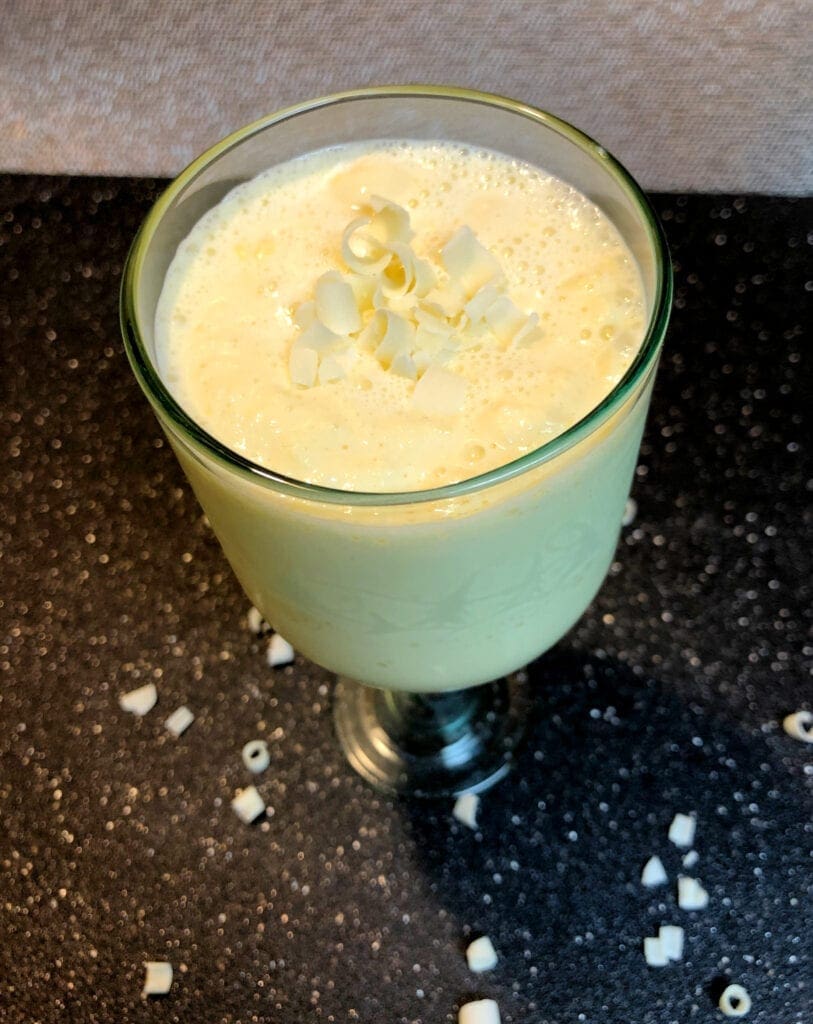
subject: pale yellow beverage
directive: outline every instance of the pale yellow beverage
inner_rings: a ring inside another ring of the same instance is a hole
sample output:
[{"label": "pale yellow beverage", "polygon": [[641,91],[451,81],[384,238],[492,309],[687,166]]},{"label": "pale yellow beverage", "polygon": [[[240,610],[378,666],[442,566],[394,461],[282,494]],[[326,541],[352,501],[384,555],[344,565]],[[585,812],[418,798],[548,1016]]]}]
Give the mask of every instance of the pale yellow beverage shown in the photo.
[{"label": "pale yellow beverage", "polygon": [[[343,675],[396,690],[435,691],[476,685],[510,672],[551,646],[578,618],[601,584],[611,560],[637,454],[652,381],[646,382],[601,426],[549,462],[484,489],[420,501],[421,492],[452,485],[513,462],[557,438],[595,409],[621,380],[638,353],[648,321],[639,266],[608,217],[571,186],[515,158],[452,143],[402,142],[343,145],[285,162],[235,189],[205,215],[179,247],[166,275],[155,321],[156,361],[163,380],[187,414],[230,450],[285,477],[343,491],[405,494],[397,503],[330,503],[283,493],[219,468],[212,460],[175,442],[176,452],[244,589],[273,625],[309,658]],[[325,299],[331,282],[351,305],[349,310]]]}]

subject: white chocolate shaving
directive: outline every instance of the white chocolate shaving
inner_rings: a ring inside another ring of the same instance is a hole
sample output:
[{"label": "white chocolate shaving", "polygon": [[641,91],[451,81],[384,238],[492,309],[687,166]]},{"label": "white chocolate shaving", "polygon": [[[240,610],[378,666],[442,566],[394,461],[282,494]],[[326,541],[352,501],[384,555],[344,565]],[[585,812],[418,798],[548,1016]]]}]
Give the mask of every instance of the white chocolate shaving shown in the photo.
[{"label": "white chocolate shaving", "polygon": [[393,360],[390,368],[395,373],[399,375],[413,380],[417,379],[417,366],[413,359],[405,352],[400,352]]},{"label": "white chocolate shaving", "polygon": [[783,720],[783,727],[785,732],[791,737],[807,743],[813,743],[813,712],[801,710],[786,716]]},{"label": "white chocolate shaving", "polygon": [[298,348],[294,347],[289,357],[289,373],[293,384],[304,387],[311,387],[316,383],[319,366],[319,357],[315,350],[307,348]]},{"label": "white chocolate shaving", "polygon": [[502,278],[502,271],[497,260],[479,241],[469,227],[463,226],[458,230],[441,250],[441,260],[451,279],[462,288],[468,298],[472,298],[478,290],[488,283]]},{"label": "white chocolate shaving", "polygon": [[316,318],[316,305],[315,301],[307,301],[298,306],[293,316],[294,323],[303,330],[310,326]]},{"label": "white chocolate shaving", "polygon": [[409,213],[401,206],[380,196],[374,195],[369,197],[369,205],[375,213],[370,222],[370,234],[387,244],[395,242],[408,243],[415,235],[411,228]]},{"label": "white chocolate shaving", "polygon": [[738,984],[731,984],[725,988],[720,997],[718,1005],[723,1014],[728,1017],[741,1017],[747,1015],[752,1005],[750,997],[745,988]]},{"label": "white chocolate shaving", "polygon": [[176,738],[182,735],[189,727],[193,723],[195,716],[187,706],[180,706],[166,719],[164,724],[166,729]]},{"label": "white chocolate shaving", "polygon": [[485,316],[488,310],[497,300],[500,296],[499,292],[493,284],[489,283],[479,289],[475,295],[465,304],[464,311],[466,315],[472,323],[476,323],[482,320]]},{"label": "white chocolate shaving", "polygon": [[697,864],[699,860],[699,855],[696,850],[691,850],[683,856],[682,861],[683,867],[690,868]]},{"label": "white chocolate shaving", "polygon": [[531,313],[517,332],[514,337],[513,342],[514,346],[528,346],[541,339],[544,335],[543,329],[539,326],[539,316],[535,313]]},{"label": "white chocolate shaving", "polygon": [[146,715],[156,704],[158,695],[154,683],[149,683],[120,696],[118,705],[125,711],[140,716]]},{"label": "white chocolate shaving", "polygon": [[250,824],[266,810],[264,801],[256,787],[252,785],[238,791],[231,803],[232,808],[240,819],[246,824]]},{"label": "white chocolate shaving", "polygon": [[322,275],[316,282],[315,297],[315,312],[319,320],[328,329],[338,335],[345,335],[359,331],[362,326],[361,316],[357,307],[355,293],[351,284],[335,271],[331,271]]},{"label": "white chocolate shaving", "polygon": [[480,797],[476,794],[466,793],[460,795],[455,802],[453,810],[453,816],[459,821],[471,829],[477,829],[477,819],[480,803]]},{"label": "white chocolate shaving", "polygon": [[270,627],[263,617],[260,611],[255,606],[251,606],[247,614],[247,624],[248,628],[254,635],[259,636],[268,631]]},{"label": "white chocolate shaving", "polygon": [[655,887],[664,884],[669,880],[660,858],[656,856],[652,856],[648,860],[645,865],[642,872],[641,879],[642,884],[646,887]]},{"label": "white chocolate shaving", "polygon": [[409,353],[413,347],[415,335],[415,329],[413,324],[402,316],[389,311],[383,314],[386,319],[386,328],[380,342],[375,349],[375,356],[384,368],[388,369],[397,355],[401,353]]},{"label": "white chocolate shaving", "polygon": [[144,963],[145,977],[141,996],[145,998],[149,996],[164,995],[170,991],[173,979],[173,969],[171,964],[167,962],[159,962],[149,961]]},{"label": "white chocolate shaving", "polygon": [[270,757],[267,743],[262,740],[252,740],[244,745],[241,752],[241,757],[246,768],[254,774],[258,774],[264,771],[270,765]]},{"label": "white chocolate shaving", "polygon": [[269,641],[266,656],[267,663],[271,667],[277,667],[289,664],[294,661],[295,653],[293,646],[279,634],[275,633]]},{"label": "white chocolate shaving", "polygon": [[678,904],[681,909],[692,911],[706,909],[709,902],[709,894],[696,879],[680,875],[678,879]]},{"label": "white chocolate shaving", "polygon": [[500,1024],[501,1019],[497,1002],[490,999],[481,999],[461,1005],[458,1016],[458,1024]]},{"label": "white chocolate shaving", "polygon": [[466,384],[464,379],[439,365],[431,364],[417,383],[413,397],[413,404],[415,408],[430,415],[449,416],[459,411],[465,401],[466,393]]},{"label": "white chocolate shaving", "polygon": [[691,847],[694,841],[696,828],[696,819],[691,815],[677,813],[674,817],[669,829],[668,838],[672,843],[680,848],[687,848]]},{"label": "white chocolate shaving", "polygon": [[345,340],[342,336],[333,331],[318,320],[314,320],[302,333],[294,343],[293,349],[309,349],[321,354],[334,348]]},{"label": "white chocolate shaving", "polygon": [[684,941],[684,930],[681,926],[667,925],[660,927],[658,936],[664,956],[670,961],[676,962],[681,960],[683,955]]},{"label": "white chocolate shaving", "polygon": [[466,957],[469,970],[476,974],[491,970],[498,964],[498,957],[489,936],[482,936],[469,944],[466,950]]},{"label": "white chocolate shaving", "polygon": [[320,360],[318,371],[318,380],[320,384],[324,384],[334,382],[346,378],[346,372],[337,358],[332,355],[326,355]]},{"label": "white chocolate shaving", "polygon": [[643,947],[646,964],[652,967],[662,967],[667,965],[668,959],[663,948],[663,945],[659,937],[646,937],[643,941]]},{"label": "white chocolate shaving", "polygon": [[526,326],[527,317],[506,295],[501,295],[488,308],[485,313],[485,319],[489,327],[502,345],[507,346],[511,344],[521,329]]},{"label": "white chocolate shaving", "polygon": [[[342,257],[345,263],[351,270],[363,275],[377,275],[385,269],[391,259],[391,255],[383,246],[381,242],[361,229],[369,226],[372,218],[366,217],[360,217],[352,220],[343,233],[341,247]],[[362,247],[354,249],[351,245],[351,239],[362,243]]]}]

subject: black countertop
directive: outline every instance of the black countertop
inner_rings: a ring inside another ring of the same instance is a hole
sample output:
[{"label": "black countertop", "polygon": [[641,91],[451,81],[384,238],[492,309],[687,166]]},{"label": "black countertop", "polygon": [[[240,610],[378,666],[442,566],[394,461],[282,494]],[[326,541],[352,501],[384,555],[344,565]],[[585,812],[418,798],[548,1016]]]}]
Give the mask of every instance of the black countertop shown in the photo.
[{"label": "black countertop", "polygon": [[[813,1020],[811,747],[785,736],[780,719],[799,707],[811,708],[809,461],[803,416],[813,397],[803,353],[813,202],[749,196],[654,196],[676,260],[677,299],[634,489],[638,518],[624,530],[611,576],[577,627],[529,672],[540,714],[514,775],[484,797],[479,832],[454,823],[450,806],[385,800],[367,787],[345,765],[331,731],[331,677],[310,662],[272,671],[244,622],[247,606],[126,363],[117,328],[117,294],[126,248],[161,184],[150,181],[0,177],[0,328],[3,350],[0,509],[0,1020],[15,1022],[348,1022],[415,1024],[455,1021],[459,1001],[475,993],[497,998],[504,1021],[537,1024],[677,1024],[722,1021],[714,996],[726,976],[745,985],[753,997],[752,1024],[799,1024]],[[693,870],[711,894],[707,911],[677,910],[674,885],[681,855],[665,836],[674,812],[697,812],[699,864]],[[274,815],[256,827],[243,827],[228,805],[235,788],[247,783],[239,749],[257,736],[270,740],[272,764],[258,784]],[[684,962],[659,970],[645,966],[640,940],[669,921],[687,928]],[[501,960],[491,975],[469,975],[463,954],[468,935],[491,935]],[[169,997],[142,1002],[143,960],[171,960],[176,977]],[[141,721],[119,710],[117,695],[150,679],[159,685],[159,706]],[[650,892],[638,883],[642,863],[657,852],[673,881]],[[179,741],[165,733],[162,720],[182,702],[198,717]]]}]

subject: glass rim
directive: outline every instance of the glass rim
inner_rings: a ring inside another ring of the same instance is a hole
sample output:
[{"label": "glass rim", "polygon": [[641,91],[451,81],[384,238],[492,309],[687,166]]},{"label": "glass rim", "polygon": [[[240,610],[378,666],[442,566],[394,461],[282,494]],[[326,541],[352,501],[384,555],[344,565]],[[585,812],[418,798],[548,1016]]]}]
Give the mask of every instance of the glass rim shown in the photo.
[{"label": "glass rim", "polygon": [[[654,365],[667,327],[672,301],[672,272],[667,242],[660,223],[646,195],[626,168],[594,139],[562,119],[528,104],[495,94],[461,88],[427,85],[369,87],[327,95],[279,110],[240,128],[206,150],[174,178],[150,209],[134,239],[125,262],[120,295],[120,323],[127,355],[138,382],[163,422],[166,418],[171,426],[192,449],[199,445],[220,466],[275,492],[313,501],[352,506],[390,506],[443,501],[480,491],[522,475],[569,450],[607,421],[625,402]],[[382,492],[347,490],[311,483],[274,471],[237,453],[200,426],[173,397],[148,354],[139,323],[136,300],[147,248],[162,218],[176,197],[219,157],[255,134],[318,108],[361,100],[418,97],[476,103],[516,114],[557,131],[602,164],[633,201],[645,227],[657,263],[653,308],[645,335],[635,358],[614,388],[581,419],[544,444],[504,464],[463,480],[424,490]]]}]

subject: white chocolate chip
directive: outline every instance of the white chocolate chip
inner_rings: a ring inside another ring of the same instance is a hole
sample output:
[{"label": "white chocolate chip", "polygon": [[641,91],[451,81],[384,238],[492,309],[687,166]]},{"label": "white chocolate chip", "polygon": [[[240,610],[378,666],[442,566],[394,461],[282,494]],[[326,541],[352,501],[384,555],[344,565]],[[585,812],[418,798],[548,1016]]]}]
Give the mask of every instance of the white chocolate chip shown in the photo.
[{"label": "white chocolate chip", "polygon": [[232,808],[238,816],[245,824],[249,824],[266,811],[263,799],[257,789],[252,785],[238,791],[231,803]]},{"label": "white chocolate chip", "polygon": [[682,959],[684,944],[684,930],[682,927],[671,925],[660,926],[658,937],[660,941],[663,953],[669,961],[678,961]]},{"label": "white chocolate chip", "polygon": [[699,855],[696,850],[691,850],[682,857],[682,865],[686,868],[690,868],[697,864],[699,860]]},{"label": "white chocolate chip", "polygon": [[476,794],[470,793],[466,793],[459,796],[454,804],[453,815],[456,819],[470,828],[477,829],[477,817],[480,804],[480,797]]},{"label": "white chocolate chip", "polygon": [[144,716],[155,706],[158,696],[156,687],[153,683],[149,683],[120,696],[118,705],[125,711],[140,716]]},{"label": "white chocolate chip", "polygon": [[691,847],[694,841],[696,828],[696,821],[694,816],[678,813],[674,817],[669,829],[668,838],[672,843],[680,848],[687,848]]},{"label": "white chocolate chip", "polygon": [[661,861],[658,856],[653,856],[646,862],[641,875],[641,881],[644,886],[649,887],[655,887],[664,884],[668,881],[668,877]]},{"label": "white chocolate chip", "polygon": [[280,635],[275,633],[269,641],[266,656],[267,662],[270,667],[278,667],[289,664],[294,661],[295,655],[295,651],[291,644]]},{"label": "white chocolate chip", "polygon": [[489,936],[481,936],[468,945],[466,952],[467,965],[472,973],[480,973],[491,970],[498,964],[498,957]]},{"label": "white chocolate chip", "polygon": [[268,631],[269,627],[267,623],[264,619],[261,613],[255,606],[251,606],[247,614],[247,622],[248,628],[254,635],[259,636]]},{"label": "white chocolate chip", "polygon": [[643,941],[644,954],[646,963],[652,967],[662,967],[667,965],[668,960],[659,937],[646,937]]},{"label": "white chocolate chip", "polygon": [[680,875],[678,879],[678,904],[681,909],[693,911],[705,909],[709,902],[709,894],[696,879]]},{"label": "white chocolate chip", "polygon": [[144,963],[145,971],[145,978],[142,993],[142,997],[168,994],[170,990],[173,978],[173,969],[170,963],[162,961],[157,962],[149,961]]},{"label": "white chocolate chip", "polygon": [[166,729],[176,738],[182,735],[189,727],[194,720],[195,716],[187,706],[180,706],[166,719],[164,724]]},{"label": "white chocolate chip", "polygon": [[501,1019],[497,1003],[489,998],[466,1003],[460,1007],[458,1018],[458,1024],[500,1024]]}]

